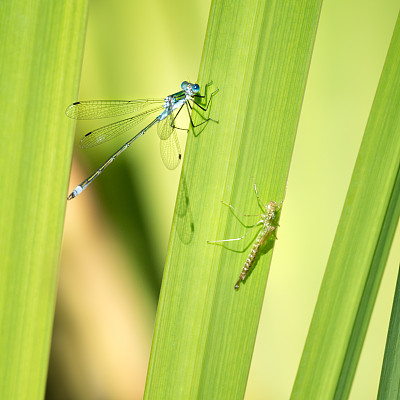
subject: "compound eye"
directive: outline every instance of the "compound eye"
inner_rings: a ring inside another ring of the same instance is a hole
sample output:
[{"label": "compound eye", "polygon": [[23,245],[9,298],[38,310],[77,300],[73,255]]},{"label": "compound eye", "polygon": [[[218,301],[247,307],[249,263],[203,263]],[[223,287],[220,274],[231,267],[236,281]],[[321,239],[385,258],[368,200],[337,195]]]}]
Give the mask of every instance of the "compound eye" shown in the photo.
[{"label": "compound eye", "polygon": [[200,88],[198,84],[194,84],[192,88],[195,93],[199,92]]},{"label": "compound eye", "polygon": [[188,84],[188,82],[187,81],[183,81],[181,85],[182,90],[185,90],[187,88]]}]

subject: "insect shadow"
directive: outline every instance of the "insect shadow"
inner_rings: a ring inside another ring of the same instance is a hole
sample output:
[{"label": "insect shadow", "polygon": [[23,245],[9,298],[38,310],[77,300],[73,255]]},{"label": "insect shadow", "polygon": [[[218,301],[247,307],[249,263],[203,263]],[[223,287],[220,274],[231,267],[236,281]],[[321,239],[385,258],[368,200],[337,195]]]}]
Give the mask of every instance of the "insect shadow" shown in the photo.
[{"label": "insect shadow", "polygon": [[182,243],[186,245],[192,241],[195,229],[193,215],[191,209],[190,199],[188,191],[187,182],[184,173],[182,173],[182,180],[180,189],[178,193],[176,208],[177,222],[177,230],[178,236]]}]

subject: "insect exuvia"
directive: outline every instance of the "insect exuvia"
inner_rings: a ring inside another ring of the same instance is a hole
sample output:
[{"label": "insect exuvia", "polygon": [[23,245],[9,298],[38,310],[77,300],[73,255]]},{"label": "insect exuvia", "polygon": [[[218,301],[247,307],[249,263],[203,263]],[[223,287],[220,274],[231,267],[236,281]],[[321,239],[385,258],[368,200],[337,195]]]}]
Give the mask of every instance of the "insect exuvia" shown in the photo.
[{"label": "insect exuvia", "polygon": [[256,238],[253,244],[249,254],[245,262],[238,280],[233,289],[238,290],[241,282],[244,281],[249,271],[253,264],[261,246],[268,240],[271,235],[275,236],[275,232],[278,226],[278,220],[279,214],[283,201],[279,203],[272,201],[265,205],[262,203],[258,194],[256,184],[254,184],[255,193],[259,204],[264,213],[251,215],[242,213],[229,204],[222,201],[223,204],[246,217],[253,217],[257,216],[261,218],[257,223],[253,225],[247,233],[241,237],[232,239],[228,239],[213,241],[206,241],[209,243],[217,243],[241,240],[250,233],[252,229],[260,225],[262,225],[261,229]]},{"label": "insect exuvia", "polygon": [[[176,168],[181,158],[181,151],[175,129],[187,130],[175,126],[175,119],[185,105],[188,112],[191,125],[196,127],[210,121],[218,122],[210,118],[205,118],[199,125],[194,125],[190,113],[194,106],[206,111],[214,94],[218,93],[218,89],[211,94],[207,103],[207,88],[212,82],[208,83],[205,87],[205,92],[203,96],[199,94],[200,90],[200,85],[184,81],[181,85],[181,90],[162,99],[144,99],[127,101],[123,100],[99,100],[79,101],[72,104],[66,109],[66,115],[71,118],[85,120],[107,118],[136,112],[149,105],[158,105],[153,108],[130,117],[104,126],[87,133],[80,141],[80,148],[90,148],[109,140],[127,131],[142,121],[148,115],[158,112],[158,116],[119,149],[99,168],[91,175],[77,186],[69,196],[68,200],[75,198],[96,178],[125,150],[139,137],[143,135],[154,125],[158,123],[158,133],[160,140],[160,150],[162,159],[166,167],[171,170]],[[206,99],[204,107],[194,100],[197,99]]]}]

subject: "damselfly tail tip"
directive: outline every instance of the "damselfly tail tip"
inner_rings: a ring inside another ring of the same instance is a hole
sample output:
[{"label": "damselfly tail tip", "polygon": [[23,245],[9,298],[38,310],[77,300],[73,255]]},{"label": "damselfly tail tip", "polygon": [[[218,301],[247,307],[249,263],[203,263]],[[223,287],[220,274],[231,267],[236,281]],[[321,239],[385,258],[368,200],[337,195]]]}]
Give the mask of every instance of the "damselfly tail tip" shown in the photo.
[{"label": "damselfly tail tip", "polygon": [[74,192],[71,192],[67,198],[67,200],[70,200],[74,198],[79,195],[82,191],[83,190],[81,186],[77,186],[73,191]]}]

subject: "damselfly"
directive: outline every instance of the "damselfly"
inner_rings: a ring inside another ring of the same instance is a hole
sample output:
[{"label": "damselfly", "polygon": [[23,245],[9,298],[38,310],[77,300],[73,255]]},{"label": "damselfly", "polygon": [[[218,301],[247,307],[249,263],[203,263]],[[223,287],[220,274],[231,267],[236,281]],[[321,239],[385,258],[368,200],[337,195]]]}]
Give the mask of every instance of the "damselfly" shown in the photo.
[{"label": "damselfly", "polygon": [[[82,120],[98,119],[118,116],[131,113],[136,113],[147,106],[153,105],[155,107],[125,119],[104,126],[87,133],[80,141],[80,148],[90,148],[110,140],[127,131],[139,123],[146,117],[154,113],[160,113],[157,117],[121,147],[99,168],[91,175],[77,186],[69,196],[68,200],[75,198],[96,178],[125,150],[139,137],[143,135],[154,125],[158,123],[158,133],[160,140],[160,150],[162,159],[166,167],[171,170],[176,168],[181,158],[181,153],[178,138],[175,129],[183,129],[176,127],[175,122],[177,116],[184,106],[186,106],[192,127],[197,127],[209,121],[218,122],[210,118],[204,118],[200,124],[194,125],[190,113],[194,106],[206,111],[214,94],[218,93],[218,89],[212,93],[207,102],[207,88],[212,82],[208,83],[205,87],[205,92],[203,96],[199,94],[200,90],[199,85],[184,81],[181,85],[181,90],[162,99],[144,99],[127,101],[123,100],[99,100],[79,101],[72,104],[66,109],[66,115],[71,118]],[[194,100],[205,99],[204,106]]]},{"label": "damselfly", "polygon": [[280,211],[283,201],[279,203],[272,201],[265,205],[261,202],[255,182],[254,185],[255,192],[259,206],[264,212],[261,214],[243,214],[231,205],[222,201],[222,204],[226,205],[232,210],[246,217],[260,217],[260,219],[257,223],[253,225],[247,233],[241,237],[232,239],[228,239],[213,241],[206,241],[211,244],[241,240],[248,235],[251,231],[253,229],[259,225],[262,225],[261,229],[256,238],[253,244],[250,252],[245,262],[238,280],[233,289],[238,290],[241,282],[244,281],[249,271],[253,264],[261,246],[268,240],[271,235],[275,235],[275,231],[279,225],[278,224],[279,211]]}]

